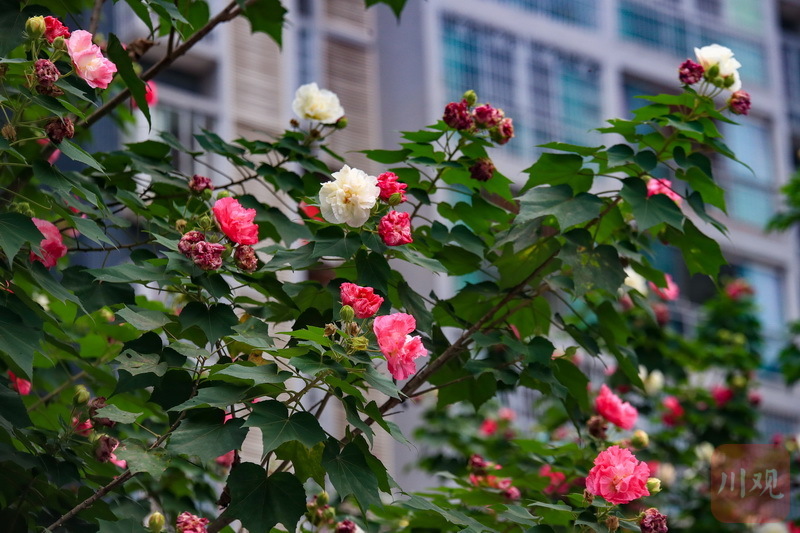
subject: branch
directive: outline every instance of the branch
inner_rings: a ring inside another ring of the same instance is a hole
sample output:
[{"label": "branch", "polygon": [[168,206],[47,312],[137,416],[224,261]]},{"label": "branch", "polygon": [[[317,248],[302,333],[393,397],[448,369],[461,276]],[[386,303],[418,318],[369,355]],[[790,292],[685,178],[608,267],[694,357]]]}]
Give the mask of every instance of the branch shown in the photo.
[{"label": "branch", "polygon": [[[236,1],[232,1],[205,25],[182,44],[167,54],[159,61],[140,76],[143,81],[148,81],[170,65],[177,59],[188,52],[198,42],[212,31],[217,25],[231,20],[242,13],[242,8],[238,6]],[[90,126],[109,113],[121,103],[127,100],[130,96],[130,91],[127,87],[106,102],[94,112],[83,120],[77,123],[76,127],[85,128]]]},{"label": "branch", "polygon": [[131,479],[134,475],[130,470],[126,470],[124,473],[114,479],[91,496],[76,506],[45,529],[45,532],[50,532],[63,524],[79,512],[89,507],[99,499],[106,495],[107,493]]},{"label": "branch", "polygon": [[88,32],[94,35],[96,33],[99,26],[103,5],[106,0],[95,0],[95,2],[88,27]]}]

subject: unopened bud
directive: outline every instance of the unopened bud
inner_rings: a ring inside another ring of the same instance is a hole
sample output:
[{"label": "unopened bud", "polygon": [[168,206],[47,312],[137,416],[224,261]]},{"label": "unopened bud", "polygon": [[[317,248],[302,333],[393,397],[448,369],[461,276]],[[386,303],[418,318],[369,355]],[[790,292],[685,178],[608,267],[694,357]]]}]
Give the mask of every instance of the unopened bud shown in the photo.
[{"label": "unopened bud", "polygon": [[723,87],[728,88],[730,88],[736,82],[735,77],[731,75],[731,76],[724,77],[722,83]]},{"label": "unopened bud", "polygon": [[353,337],[357,336],[360,332],[360,328],[358,324],[354,322],[350,322],[345,325],[345,331],[349,336]]},{"label": "unopened bud", "polygon": [[323,333],[325,337],[329,337],[334,335],[336,333],[337,329],[336,325],[331,323],[327,323],[329,324],[326,324],[324,329],[324,333]]},{"label": "unopened bud", "polygon": [[369,342],[367,338],[362,336],[353,337],[349,340],[349,344],[351,348],[355,351],[362,351],[366,350],[369,346]]},{"label": "unopened bud", "polygon": [[316,500],[319,505],[324,505],[328,504],[330,499],[329,494],[325,491],[323,491],[318,494],[317,495]]},{"label": "unopened bud", "polygon": [[218,192],[217,193],[217,199],[225,198],[227,197],[231,197],[232,195],[229,191],[225,190],[223,190]]},{"label": "unopened bud", "polygon": [[591,436],[601,440],[606,440],[607,436],[608,423],[603,417],[598,415],[594,415],[588,420],[587,424],[587,428]]},{"label": "unopened bud", "polygon": [[645,448],[649,445],[649,436],[644,430],[638,429],[634,433],[631,439],[631,443],[633,447],[640,449]]},{"label": "unopened bud", "polygon": [[33,40],[41,38],[44,34],[46,30],[46,24],[43,16],[35,16],[29,18],[26,22],[25,26],[25,30],[29,38]]},{"label": "unopened bud", "polygon": [[159,533],[162,531],[165,524],[165,519],[164,515],[159,512],[153,512],[149,517],[147,521],[147,525],[148,529],[151,533]]},{"label": "unopened bud", "polygon": [[715,64],[715,65],[711,66],[706,72],[706,77],[709,79],[713,79],[718,77],[719,73],[719,66]]},{"label": "unopened bud", "polygon": [[355,315],[354,310],[351,306],[347,305],[343,305],[340,311],[340,318],[343,322],[348,323],[353,321]]},{"label": "unopened bud", "polygon": [[333,507],[326,506],[323,511],[323,518],[324,522],[331,522],[335,519],[336,515],[336,511]]},{"label": "unopened bud", "polygon": [[208,231],[213,230],[215,226],[213,221],[210,216],[204,215],[198,220],[198,224],[202,231]]},{"label": "unopened bud", "polygon": [[473,90],[468,90],[463,94],[462,99],[466,101],[469,106],[474,106],[476,103],[478,98],[476,92]]},{"label": "unopened bud", "polygon": [[310,130],[309,134],[312,139],[316,139],[320,137],[321,136],[321,132],[317,129],[315,128]]},{"label": "unopened bud", "polygon": [[340,130],[345,128],[347,127],[349,122],[347,117],[343,115],[335,124],[335,128]]},{"label": "unopened bud", "polygon": [[0,135],[5,139],[13,142],[17,137],[17,133],[16,129],[13,125],[9,124],[5,124],[0,131]]},{"label": "unopened bud", "polygon": [[83,385],[78,385],[75,387],[75,391],[73,395],[73,404],[77,406],[78,405],[86,404],[91,397],[91,395],[87,388]]},{"label": "unopened bud", "polygon": [[175,229],[181,233],[184,233],[188,224],[188,221],[184,219],[178,219],[175,224]]},{"label": "unopened bud", "polygon": [[661,481],[659,478],[649,477],[646,484],[647,489],[650,493],[650,495],[655,495],[662,491],[661,486]]},{"label": "unopened bud", "polygon": [[35,213],[28,202],[14,202],[11,206],[11,211],[19,213],[29,217],[34,217]]},{"label": "unopened bud", "polygon": [[100,308],[99,315],[108,322],[113,322],[115,319],[115,315],[113,311],[106,307],[105,307],[101,309]]},{"label": "unopened bud", "polygon": [[293,118],[293,119],[290,120],[290,125],[294,128],[298,128],[300,125],[299,121]]},{"label": "unopened bud", "polygon": [[395,206],[403,202],[403,196],[401,193],[397,192],[392,194],[389,198],[388,203],[391,206]]},{"label": "unopened bud", "polygon": [[735,375],[731,380],[731,384],[733,387],[740,388],[744,388],[747,384],[747,378],[741,375]]},{"label": "unopened bud", "polygon": [[619,517],[611,515],[606,519],[605,523],[610,533],[616,532],[619,528]]},{"label": "unopened bud", "polygon": [[62,36],[57,36],[53,41],[52,46],[53,46],[55,50],[64,51],[66,51],[67,47],[66,46],[66,41],[64,37]]}]

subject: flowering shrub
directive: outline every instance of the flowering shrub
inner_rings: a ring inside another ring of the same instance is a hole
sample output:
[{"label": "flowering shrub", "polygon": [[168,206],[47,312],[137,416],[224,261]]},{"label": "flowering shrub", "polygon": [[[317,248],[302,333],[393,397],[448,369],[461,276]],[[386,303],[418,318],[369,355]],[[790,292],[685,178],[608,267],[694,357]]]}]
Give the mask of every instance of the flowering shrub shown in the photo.
[{"label": "flowering shrub", "polygon": [[[719,349],[699,360],[708,367],[735,360],[724,380],[732,395],[693,390],[691,395],[676,385],[690,357],[679,350],[660,360],[646,341],[661,337],[670,308],[644,299],[648,280],[670,301],[676,292],[647,257],[651,243],[668,243],[680,252],[691,272],[716,278],[725,260],[699,221],[721,227],[705,207],[725,208],[722,193],[711,178],[711,152],[735,159],[718,139],[716,95],[728,89],[730,111],[746,112],[735,59],[719,47],[698,49],[698,65],[681,66],[682,93],[657,96],[631,120],[612,120],[601,131],[618,144],[591,148],[555,143],[518,178],[520,190],[492,162],[493,153],[514,139],[513,119],[471,91],[444,108],[441,119],[418,131],[407,131],[398,150],[366,150],[378,177],[345,164],[337,172],[314,154],[332,154],[327,139],[348,124],[337,96],[313,83],[299,88],[291,107],[300,119],[275,138],[224,140],[212,131],[197,133],[199,144],[239,169],[238,177],[185,175],[172,166],[171,152],[184,150],[165,132],[110,153],[84,151],[91,125],[113,112],[132,96],[143,118],[150,120],[147,81],[215,27],[241,15],[278,39],[283,11],[234,3],[204,22],[201,8],[185,18],[159,4],[137,4],[136,13],[154,33],[180,34],[182,45],[167,47],[158,67],[142,73],[113,32],[100,44],[96,33],[34,16],[22,27],[5,28],[13,42],[3,52],[2,192],[0,284],[0,359],[4,368],[0,407],[0,497],[9,531],[222,531],[237,519],[247,530],[526,531],[535,528],[664,530],[664,509],[644,511],[662,483],[647,477],[653,469],[667,487],[668,465],[648,466],[645,460],[669,456],[670,434],[692,427],[711,443],[717,426],[702,425],[701,405],[746,424],[747,373],[757,359],[750,338],[740,339],[738,330],[701,329],[701,338]],[[386,467],[372,451],[377,429],[404,443],[406,438],[391,417],[404,403],[436,391],[438,408],[429,416],[459,423],[446,409],[482,409],[498,392],[537,391],[551,410],[542,419],[558,421],[551,443],[521,435],[520,420],[507,410],[483,419],[481,444],[475,430],[455,432],[460,453],[452,486],[418,496],[399,492]],[[640,395],[674,395],[670,410],[674,423],[661,438],[630,434],[642,414],[657,418],[662,408],[634,406]],[[617,370],[601,388],[593,413],[585,370],[574,360],[578,348],[593,362],[615,360]],[[421,278],[453,279],[474,274],[476,282],[423,292]],[[552,309],[554,299],[580,303],[592,322]],[[244,187],[256,179],[281,201],[260,201]],[[324,427],[319,420],[332,408],[340,409],[344,427]],[[642,277],[641,290],[629,290],[626,268]],[[261,437],[257,453],[242,449],[249,434]],[[594,193],[595,178],[608,178],[617,185]],[[655,170],[673,172],[652,193]],[[575,438],[564,425],[569,421],[589,435]],[[489,461],[515,450],[520,461]],[[64,158],[80,165],[80,172],[58,166]],[[663,371],[665,392],[659,389],[656,371]],[[327,276],[303,276],[324,268]],[[51,161],[57,144],[62,157]]]}]

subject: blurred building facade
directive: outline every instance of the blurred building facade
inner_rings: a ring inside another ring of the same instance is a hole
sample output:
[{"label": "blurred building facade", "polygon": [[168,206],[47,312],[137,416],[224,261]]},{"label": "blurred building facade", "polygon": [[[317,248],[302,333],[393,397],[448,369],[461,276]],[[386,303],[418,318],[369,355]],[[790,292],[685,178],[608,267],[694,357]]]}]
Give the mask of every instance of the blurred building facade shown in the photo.
[{"label": "blurred building facade", "polygon": [[[800,0],[409,0],[400,21],[383,5],[365,11],[363,0],[283,0],[289,12],[282,49],[264,34],[252,34],[246,19],[223,25],[158,79],[160,103],[154,110],[154,130],[168,130],[187,146],[198,148],[192,134],[211,127],[224,138],[266,138],[288,127],[294,90],[312,80],[338,94],[349,118],[349,127],[333,136],[334,149],[346,155],[349,164],[376,173],[382,170],[355,150],[396,147],[400,131],[418,129],[439,119],[447,102],[459,99],[466,89],[475,89],[480,100],[501,108],[514,119],[516,137],[495,159],[497,166],[511,177],[530,164],[541,151],[536,145],[551,141],[585,144],[613,144],[592,131],[609,118],[628,115],[637,105],[635,94],[678,91],[677,66],[697,48],[715,42],[732,48],[740,62],[744,87],[752,96],[753,110],[737,127],[722,126],[730,147],[753,171],[726,160],[718,161],[716,177],[727,191],[729,236],[719,238],[730,263],[730,276],[744,276],[756,290],[762,323],[768,340],[766,368],[772,368],[786,320],[800,318],[800,248],[794,232],[765,234],[761,228],[780,205],[778,190],[795,168],[800,140]],[[656,261],[680,283],[683,297],[672,308],[678,327],[691,328],[699,305],[708,295],[709,283],[693,278],[666,248]],[[786,405],[787,390],[773,385],[764,388],[765,433],[800,430],[799,415]],[[214,174],[214,169],[224,169],[224,161],[197,161],[176,154],[182,172]],[[124,14],[113,22],[123,42],[146,34],[145,27]],[[386,441],[381,454],[389,461],[397,452]],[[224,5],[220,0],[211,1],[212,15]],[[155,59],[163,52],[163,41],[150,54]],[[133,137],[149,134],[143,125]],[[415,482],[400,475],[401,486]]]}]

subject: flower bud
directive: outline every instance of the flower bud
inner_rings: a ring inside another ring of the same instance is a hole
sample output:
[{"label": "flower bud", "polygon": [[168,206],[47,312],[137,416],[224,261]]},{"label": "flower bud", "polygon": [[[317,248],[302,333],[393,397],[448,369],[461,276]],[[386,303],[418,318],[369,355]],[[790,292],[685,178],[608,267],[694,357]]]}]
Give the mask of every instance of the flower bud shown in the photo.
[{"label": "flower bud", "polygon": [[294,128],[298,128],[300,125],[299,121],[293,118],[290,121],[290,125]]},{"label": "flower bud", "polygon": [[661,486],[661,481],[659,478],[649,477],[646,484],[647,489],[650,493],[650,495],[655,495],[662,491]]},{"label": "flower bud", "polygon": [[35,16],[29,18],[26,22],[25,26],[25,30],[29,38],[33,40],[41,38],[44,34],[46,30],[46,24],[43,16]]},{"label": "flower bud", "polygon": [[316,502],[320,505],[324,505],[328,504],[330,499],[329,494],[325,491],[323,491],[316,495]]},{"label": "flower bud", "polygon": [[101,309],[100,309],[99,313],[100,317],[104,319],[108,322],[113,322],[115,319],[115,315],[113,311],[106,307],[105,307]]},{"label": "flower bud", "polygon": [[148,530],[152,533],[159,533],[163,530],[165,523],[165,519],[164,515],[159,512],[154,512],[150,514],[147,520],[147,524]]},{"label": "flower bud", "polygon": [[16,129],[13,125],[9,124],[5,124],[0,131],[0,135],[5,139],[13,142],[17,137],[17,133]]},{"label": "flower bud", "polygon": [[713,80],[719,76],[719,66],[718,64],[714,64],[707,70],[705,75],[707,79],[712,80]]},{"label": "flower bud", "polygon": [[394,193],[389,197],[388,204],[393,207],[403,202],[403,194],[398,192]]},{"label": "flower bud", "polygon": [[217,194],[217,199],[225,198],[227,197],[231,197],[232,195],[229,191],[225,190],[221,191],[220,190]]},{"label": "flower bud", "polygon": [[338,523],[335,529],[335,533],[354,533],[357,531],[357,527],[355,523],[349,520],[345,520]]},{"label": "flower bud", "polygon": [[475,91],[470,89],[465,92],[462,97],[463,100],[466,101],[469,106],[473,106],[476,104],[477,100],[477,95]]},{"label": "flower bud", "polygon": [[744,388],[747,384],[748,382],[746,377],[741,375],[736,375],[731,378],[731,385],[736,388]]},{"label": "flower bud", "polygon": [[343,305],[340,311],[340,319],[344,322],[348,323],[353,321],[355,315],[354,310],[351,306],[347,305]]},{"label": "flower bud", "polygon": [[188,221],[184,219],[178,219],[175,224],[175,229],[183,234],[188,224]]},{"label": "flower bud", "polygon": [[606,519],[605,523],[610,533],[616,532],[619,528],[619,517],[611,515]]},{"label": "flower bud", "polygon": [[10,207],[11,211],[22,214],[29,217],[34,217],[35,214],[28,202],[14,202]]},{"label": "flower bud", "polygon": [[53,46],[55,50],[62,51],[66,51],[67,47],[66,46],[66,41],[64,36],[57,36],[53,41],[52,46]]},{"label": "flower bud", "polygon": [[64,138],[72,138],[74,135],[74,126],[71,119],[68,117],[59,118],[57,117],[50,120],[45,126],[45,132],[51,141],[56,144],[60,144]]},{"label": "flower bud", "polygon": [[91,395],[87,388],[83,385],[78,385],[75,387],[75,391],[73,395],[73,404],[77,406],[87,403],[91,397]]},{"label": "flower bud", "polygon": [[369,342],[367,338],[362,336],[353,337],[349,340],[349,344],[351,348],[355,351],[362,351],[367,350],[369,346]]},{"label": "flower bud", "polygon": [[350,322],[345,325],[345,330],[346,334],[352,337],[358,336],[361,330],[359,325],[355,322]]},{"label": "flower bud", "polygon": [[607,435],[608,423],[603,417],[598,415],[594,415],[589,419],[587,423],[587,427],[589,434],[598,439],[602,440],[606,440]]},{"label": "flower bud", "polygon": [[469,166],[470,177],[478,181],[485,182],[489,180],[493,175],[495,171],[495,167],[490,158],[479,158],[470,168]]},{"label": "flower bud", "polygon": [[189,188],[196,193],[201,193],[206,190],[213,190],[214,186],[210,178],[196,174],[189,180],[188,186]]},{"label": "flower bud", "polygon": [[634,433],[631,439],[631,443],[633,447],[640,449],[645,448],[649,445],[649,436],[644,430],[638,429]]},{"label": "flower bud", "polygon": [[204,215],[198,220],[198,224],[202,231],[209,231],[215,229],[215,224],[213,219],[209,215]]},{"label": "flower bud", "polygon": [[335,128],[340,130],[345,128],[347,127],[349,122],[347,117],[343,115],[335,124]]}]

